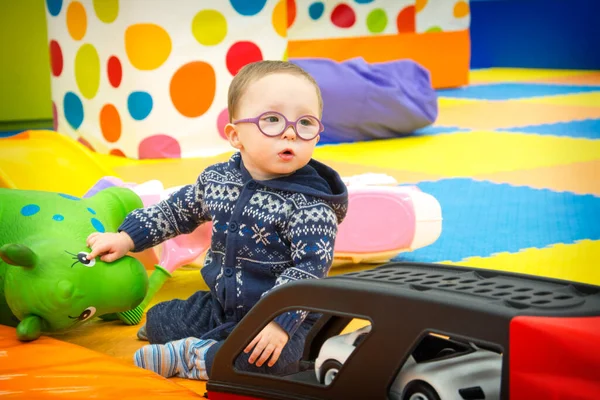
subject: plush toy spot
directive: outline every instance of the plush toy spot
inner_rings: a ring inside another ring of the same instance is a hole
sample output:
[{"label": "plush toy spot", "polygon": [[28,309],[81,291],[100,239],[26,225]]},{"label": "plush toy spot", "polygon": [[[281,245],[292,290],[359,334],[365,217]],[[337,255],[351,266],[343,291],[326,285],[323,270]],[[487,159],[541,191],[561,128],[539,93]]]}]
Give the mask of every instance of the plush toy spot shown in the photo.
[{"label": "plush toy spot", "polygon": [[39,212],[40,211],[40,207],[38,205],[34,204],[30,204],[25,206],[21,209],[21,214],[24,216],[31,216]]},{"label": "plush toy spot", "polygon": [[105,232],[105,228],[103,224],[97,219],[92,217],[91,222],[93,226],[96,231],[103,233]]},{"label": "plush toy spot", "polygon": [[72,200],[76,200],[77,201],[81,199],[79,198],[71,195],[60,193],[59,192],[59,196],[63,197],[64,198]]},{"label": "plush toy spot", "polygon": [[52,219],[56,221],[60,221],[59,222],[64,220],[64,216],[60,215],[61,214],[57,214],[53,216]]}]

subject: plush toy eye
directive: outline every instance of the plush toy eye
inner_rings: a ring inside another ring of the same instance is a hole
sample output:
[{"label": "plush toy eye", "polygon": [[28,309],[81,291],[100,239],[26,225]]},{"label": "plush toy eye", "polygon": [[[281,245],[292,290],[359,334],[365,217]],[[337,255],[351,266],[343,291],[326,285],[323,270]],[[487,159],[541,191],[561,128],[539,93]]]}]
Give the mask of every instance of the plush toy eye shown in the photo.
[{"label": "plush toy eye", "polygon": [[80,263],[88,267],[93,267],[95,264],[95,259],[88,260],[86,257],[87,257],[89,253],[85,252],[80,252],[77,254],[77,258]]},{"label": "plush toy eye", "polygon": [[80,314],[78,318],[80,321],[84,321],[91,318],[95,315],[96,311],[96,308],[94,307],[88,307]]}]

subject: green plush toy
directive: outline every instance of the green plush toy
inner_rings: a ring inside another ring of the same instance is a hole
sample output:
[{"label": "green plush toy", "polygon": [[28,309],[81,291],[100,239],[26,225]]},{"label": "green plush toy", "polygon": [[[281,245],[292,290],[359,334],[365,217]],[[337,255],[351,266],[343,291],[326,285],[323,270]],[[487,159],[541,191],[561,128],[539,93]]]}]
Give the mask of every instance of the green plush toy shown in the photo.
[{"label": "green plush toy", "polygon": [[112,187],[84,199],[52,192],[0,189],[0,324],[16,326],[18,338],[23,341],[35,340],[44,332],[64,331],[75,327],[94,317],[131,310],[143,301],[148,285],[148,276],[142,264],[135,258],[127,256],[111,263],[105,263],[98,258],[87,261],[86,256],[90,250],[85,242],[88,235],[94,232],[115,231],[130,211],[142,207],[142,200],[131,189]]}]

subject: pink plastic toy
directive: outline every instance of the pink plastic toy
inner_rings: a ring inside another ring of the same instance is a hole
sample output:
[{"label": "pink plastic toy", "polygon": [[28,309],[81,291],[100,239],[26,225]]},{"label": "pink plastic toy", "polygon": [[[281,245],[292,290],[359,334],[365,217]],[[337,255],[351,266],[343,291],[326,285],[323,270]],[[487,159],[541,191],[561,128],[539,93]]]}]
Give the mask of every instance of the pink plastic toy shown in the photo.
[{"label": "pink plastic toy", "polygon": [[[146,308],[154,296],[176,269],[184,265],[189,264],[195,260],[210,247],[212,224],[203,224],[189,234],[177,236],[162,243],[160,247],[161,251],[160,261],[155,265],[155,269],[149,278],[148,290],[143,302],[134,309],[117,314],[118,318],[126,324],[133,325],[140,323]],[[99,191],[112,186],[128,187],[139,195],[145,207],[158,203],[172,192],[175,188],[165,191],[161,182],[155,180],[142,183],[138,185],[124,182],[120,178],[110,177],[105,177],[93,186],[84,197],[88,197]]]},{"label": "pink plastic toy", "polygon": [[394,178],[381,174],[363,174],[344,179],[348,187],[349,199],[348,213],[339,228],[333,255],[337,263],[350,261],[354,263],[365,262],[386,262],[402,252],[411,251],[430,245],[439,238],[442,228],[442,214],[439,202],[431,195],[423,192],[415,185],[398,186]]},{"label": "pink plastic toy", "polygon": [[143,302],[134,309],[117,314],[119,318],[125,323],[129,325],[135,325],[140,323],[146,308],[152,299],[167,279],[169,279],[177,268],[190,263],[200,256],[210,246],[211,230],[211,226],[207,224],[203,224],[193,232],[189,234],[177,236],[162,243],[162,252],[159,264],[155,265],[155,269],[149,278],[148,290]]}]

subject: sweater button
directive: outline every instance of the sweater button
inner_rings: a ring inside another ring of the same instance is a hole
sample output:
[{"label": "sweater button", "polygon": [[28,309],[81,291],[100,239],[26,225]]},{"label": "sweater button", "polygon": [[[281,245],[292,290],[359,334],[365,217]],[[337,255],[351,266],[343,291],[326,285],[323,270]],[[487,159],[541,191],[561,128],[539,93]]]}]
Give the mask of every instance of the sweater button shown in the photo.
[{"label": "sweater button", "polygon": [[255,190],[257,187],[258,186],[256,182],[253,181],[249,182],[249,183],[247,187],[251,190]]},{"label": "sweater button", "polygon": [[233,221],[229,223],[229,231],[234,233],[238,230],[238,226],[237,222]]},{"label": "sweater button", "polygon": [[224,272],[225,276],[230,277],[233,275],[233,269],[229,267],[228,267],[224,269]]},{"label": "sweater button", "polygon": [[229,308],[226,312],[226,315],[230,317],[234,314],[234,311],[230,309]]}]

